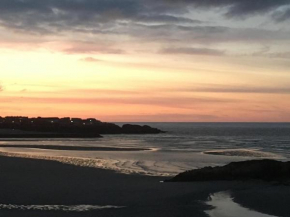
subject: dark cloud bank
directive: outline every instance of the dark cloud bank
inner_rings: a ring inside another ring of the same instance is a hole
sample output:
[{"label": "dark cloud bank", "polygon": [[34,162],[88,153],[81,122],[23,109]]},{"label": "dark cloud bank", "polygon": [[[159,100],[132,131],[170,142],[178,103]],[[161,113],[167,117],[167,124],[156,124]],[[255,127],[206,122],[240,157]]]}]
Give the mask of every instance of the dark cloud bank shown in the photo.
[{"label": "dark cloud bank", "polygon": [[[199,23],[202,21],[196,20],[192,20],[183,16],[190,8],[200,8],[202,9],[222,7],[226,9],[225,16],[232,17],[249,16],[249,15],[273,12],[280,8],[285,8],[290,6],[290,0],[220,0],[218,1],[212,0],[122,0],[29,0],[0,0],[0,18],[2,25],[12,28],[19,28],[21,29],[48,32],[53,28],[77,28],[81,26],[92,27],[102,29],[104,23],[113,22],[119,20],[123,20],[138,22],[186,23]],[[278,21],[282,21],[288,19],[290,14],[289,9],[283,9],[273,17]]]},{"label": "dark cloud bank", "polygon": [[202,55],[217,56],[221,56],[225,55],[225,51],[215,49],[203,48],[195,48],[181,47],[178,47],[174,48],[166,48],[161,50],[160,53],[167,54],[180,54],[197,55]]},{"label": "dark cloud bank", "polygon": [[217,0],[219,1],[213,0],[177,0],[177,2],[181,2],[198,7],[208,8],[209,7],[228,7],[228,9],[225,15],[229,17],[234,17],[248,15],[268,12],[276,9],[283,6],[289,6],[290,2],[289,0]]},{"label": "dark cloud bank", "polygon": [[[220,13],[228,19],[241,18],[249,18],[254,15],[261,14],[265,15],[277,22],[288,22],[290,19],[290,0],[0,0],[0,26],[10,29],[29,33],[47,35],[55,35],[66,31],[92,34],[93,35],[112,35],[116,36],[123,35],[129,36],[148,41],[167,43],[171,42],[172,47],[161,49],[160,53],[169,54],[183,54],[223,56],[226,52],[223,50],[219,50],[207,48],[208,43],[219,43],[236,41],[257,42],[284,40],[289,40],[289,32],[265,30],[266,29],[245,28],[218,26],[211,26],[204,21],[190,18],[186,15],[189,11],[200,10],[209,10],[217,8],[221,8]],[[85,41],[89,39],[83,39],[85,43],[79,43],[63,51],[67,53],[90,53],[123,54],[124,50],[107,45],[103,46],[96,46],[96,41]],[[187,44],[195,44],[207,45],[202,48],[198,48],[194,46],[187,47]],[[182,43],[186,42],[184,45],[176,44],[177,42]]]}]

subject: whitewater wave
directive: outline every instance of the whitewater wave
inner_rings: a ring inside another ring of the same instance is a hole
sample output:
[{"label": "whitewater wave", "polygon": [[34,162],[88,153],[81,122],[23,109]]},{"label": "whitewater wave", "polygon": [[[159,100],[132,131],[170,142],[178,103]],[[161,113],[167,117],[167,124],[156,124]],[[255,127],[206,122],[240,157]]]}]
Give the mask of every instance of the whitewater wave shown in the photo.
[{"label": "whitewater wave", "polygon": [[162,176],[166,177],[176,175],[176,173],[181,172],[192,167],[177,162],[161,161],[145,161],[125,159],[106,159],[84,158],[79,157],[57,156],[30,155],[22,153],[18,153],[0,152],[0,156],[15,157],[27,158],[32,159],[49,160],[77,166],[86,167],[90,167],[102,169],[111,170],[121,173],[126,174],[138,174],[150,176]]},{"label": "whitewater wave", "polygon": [[[2,150],[4,151],[0,151],[0,155],[4,156],[46,160],[56,161],[61,163],[84,167],[89,167],[110,170],[120,173],[127,174],[136,174],[150,176],[172,177],[181,172],[194,169],[202,168],[206,166],[220,166],[230,162],[239,161],[244,157],[257,158],[270,158],[281,159],[281,156],[269,153],[250,150],[218,150],[206,151],[202,154],[199,152],[191,152],[186,155],[182,153],[181,154],[168,152],[158,153],[160,152],[150,152],[155,154],[153,155],[145,155],[141,154],[137,155],[122,155],[116,154],[109,155],[101,154],[95,155],[94,153],[89,155],[85,154],[82,156],[80,152],[78,156],[65,156],[66,154],[70,155],[71,153],[52,152],[48,153],[30,152],[10,152]],[[228,157],[222,157],[217,155],[223,155]],[[207,154],[208,156],[202,155]]]},{"label": "whitewater wave", "polygon": [[72,206],[64,205],[22,205],[4,204],[0,204],[0,211],[1,209],[12,210],[19,210],[26,211],[30,210],[41,211],[55,211],[74,212],[85,212],[93,210],[110,209],[116,209],[125,208],[122,206],[118,206],[108,205],[104,206],[94,205],[70,205]]},{"label": "whitewater wave", "polygon": [[267,158],[281,158],[281,156],[271,153],[256,150],[246,149],[224,149],[222,150],[216,150],[204,151],[203,154],[216,155],[232,156],[247,157]]}]

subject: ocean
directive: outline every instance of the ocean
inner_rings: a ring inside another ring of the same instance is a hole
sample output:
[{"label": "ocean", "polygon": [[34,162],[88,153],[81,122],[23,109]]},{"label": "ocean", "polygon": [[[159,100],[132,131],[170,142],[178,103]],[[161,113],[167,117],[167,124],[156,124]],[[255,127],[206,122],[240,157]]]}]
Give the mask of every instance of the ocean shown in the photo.
[{"label": "ocean", "polygon": [[[24,139],[18,140],[8,139],[0,141],[1,145],[48,145],[92,147],[127,148],[140,148],[149,150],[111,151],[91,151],[61,150],[49,150],[37,148],[0,148],[1,152],[34,158],[45,158],[80,165],[114,170],[123,173],[134,173],[153,176],[173,176],[182,171],[209,166],[223,165],[230,162],[252,159],[262,159],[266,158],[282,160],[290,160],[290,123],[131,123],[133,124],[148,125],[161,129],[167,132],[163,134],[149,135],[105,135],[103,138],[91,139]],[[115,123],[121,125],[124,123]]]}]

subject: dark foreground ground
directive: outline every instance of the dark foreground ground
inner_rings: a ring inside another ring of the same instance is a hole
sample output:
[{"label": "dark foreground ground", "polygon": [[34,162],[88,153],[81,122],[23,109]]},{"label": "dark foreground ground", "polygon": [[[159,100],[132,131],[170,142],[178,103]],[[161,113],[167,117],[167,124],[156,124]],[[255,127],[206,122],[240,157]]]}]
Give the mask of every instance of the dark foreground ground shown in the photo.
[{"label": "dark foreground ground", "polygon": [[103,206],[108,205],[123,206],[126,208],[114,209],[97,210],[85,212],[80,212],[17,210],[12,210],[0,209],[0,217],[7,217],[85,217],[92,216],[105,217],[110,216],[139,217],[160,217],[164,216],[169,217],[185,217],[189,216],[200,217],[207,216],[203,211],[212,208],[204,204],[211,193],[229,190],[236,196],[236,201],[252,209],[274,215],[278,216],[289,217],[289,209],[287,204],[290,202],[290,191],[288,186],[275,186],[263,183],[221,182],[169,183],[161,183],[162,177],[153,177],[134,175],[129,175],[119,174],[112,171],[106,170],[73,166],[51,161],[18,158],[0,157],[0,204],[31,205],[78,205],[82,204]]}]

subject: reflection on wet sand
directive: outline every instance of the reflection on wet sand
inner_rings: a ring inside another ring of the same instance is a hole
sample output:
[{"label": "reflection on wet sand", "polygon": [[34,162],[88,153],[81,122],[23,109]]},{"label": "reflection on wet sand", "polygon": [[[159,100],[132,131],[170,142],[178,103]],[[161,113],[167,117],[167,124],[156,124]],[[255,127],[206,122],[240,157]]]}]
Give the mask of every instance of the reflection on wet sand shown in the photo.
[{"label": "reflection on wet sand", "polygon": [[210,200],[206,202],[206,204],[215,207],[212,209],[205,212],[211,217],[244,217],[248,216],[253,217],[277,217],[275,216],[269,215],[257,212],[243,207],[233,201],[231,196],[229,192],[220,192],[214,194],[210,196]]}]

